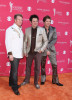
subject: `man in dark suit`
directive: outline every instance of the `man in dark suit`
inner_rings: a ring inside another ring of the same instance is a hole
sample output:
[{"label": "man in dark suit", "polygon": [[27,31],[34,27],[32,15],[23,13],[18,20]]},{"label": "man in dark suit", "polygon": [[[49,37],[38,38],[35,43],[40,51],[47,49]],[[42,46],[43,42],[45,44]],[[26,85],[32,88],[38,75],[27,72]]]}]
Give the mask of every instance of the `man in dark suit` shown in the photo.
[{"label": "man in dark suit", "polygon": [[24,47],[24,53],[26,57],[26,75],[24,80],[22,84],[20,85],[24,85],[30,82],[30,79],[31,67],[33,60],[35,61],[34,74],[34,84],[37,89],[41,88],[40,87],[38,83],[39,75],[40,71],[40,67],[41,61],[42,51],[43,53],[46,48],[48,41],[47,42],[47,37],[45,31],[45,29],[41,27],[38,26],[38,23],[39,19],[37,15],[31,15],[29,21],[30,19],[31,26],[32,27],[30,27],[25,30],[25,34]]},{"label": "man in dark suit", "polygon": [[45,67],[47,55],[49,57],[52,67],[52,83],[58,85],[59,86],[63,86],[63,84],[59,83],[59,81],[57,71],[57,66],[56,53],[55,46],[54,46],[56,42],[57,38],[56,29],[55,27],[50,26],[51,22],[51,17],[49,16],[45,16],[43,19],[45,31],[46,31],[48,42],[47,48],[46,49],[42,55],[41,66],[41,84],[42,86],[45,82],[46,78]]}]

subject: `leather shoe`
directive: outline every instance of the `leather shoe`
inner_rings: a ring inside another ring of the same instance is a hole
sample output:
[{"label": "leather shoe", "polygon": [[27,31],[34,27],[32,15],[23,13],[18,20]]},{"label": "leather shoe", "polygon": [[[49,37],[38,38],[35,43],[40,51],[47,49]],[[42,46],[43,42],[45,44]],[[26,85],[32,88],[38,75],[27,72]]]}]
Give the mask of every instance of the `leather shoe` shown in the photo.
[{"label": "leather shoe", "polygon": [[20,94],[18,90],[13,90],[16,95],[20,95]]},{"label": "leather shoe", "polygon": [[28,82],[24,82],[20,84],[20,86],[28,84]]},{"label": "leather shoe", "polygon": [[59,86],[63,86],[63,84],[59,83],[53,83],[51,84],[55,84]]},{"label": "leather shoe", "polygon": [[45,83],[46,82],[41,82],[41,85],[44,85]]},{"label": "leather shoe", "polygon": [[39,84],[37,84],[34,86],[38,89],[40,89],[40,88]]},{"label": "leather shoe", "polygon": [[56,85],[61,86],[62,86],[64,85],[60,83],[56,83]]}]

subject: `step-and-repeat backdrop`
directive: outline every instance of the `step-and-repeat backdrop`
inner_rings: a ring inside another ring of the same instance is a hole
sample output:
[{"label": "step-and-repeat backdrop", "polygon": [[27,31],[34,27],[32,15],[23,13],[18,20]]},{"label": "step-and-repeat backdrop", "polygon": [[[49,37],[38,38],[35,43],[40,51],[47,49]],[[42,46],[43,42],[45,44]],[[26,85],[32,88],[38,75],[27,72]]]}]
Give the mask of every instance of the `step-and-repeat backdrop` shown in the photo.
[{"label": "step-and-repeat backdrop", "polygon": [[[5,45],[5,33],[6,29],[14,23],[14,15],[18,13],[22,14],[23,16],[23,32],[26,30],[24,29],[31,26],[29,20],[30,15],[33,14],[37,14],[39,17],[39,26],[43,26],[43,22],[42,20],[45,15],[47,15],[51,16],[52,20],[51,21],[51,25],[55,27],[56,27],[57,33],[57,41],[55,45],[57,53],[57,59],[58,69],[58,73],[68,73],[72,72],[72,0],[0,0],[0,76],[8,76],[10,72],[10,63],[7,57],[7,55]],[[26,59],[25,57],[21,60],[20,61],[19,65],[18,74],[19,76],[23,76],[25,75],[26,63]],[[52,70],[51,65],[49,58],[47,58],[46,65],[46,73],[47,75],[52,74]],[[34,75],[34,61],[33,61],[31,73],[31,75]]]}]

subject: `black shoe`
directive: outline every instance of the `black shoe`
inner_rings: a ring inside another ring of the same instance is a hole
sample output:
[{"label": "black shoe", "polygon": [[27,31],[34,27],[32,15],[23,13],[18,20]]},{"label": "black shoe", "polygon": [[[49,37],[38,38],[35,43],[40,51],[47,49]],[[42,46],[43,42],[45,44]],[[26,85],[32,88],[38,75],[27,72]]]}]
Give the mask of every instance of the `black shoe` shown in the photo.
[{"label": "black shoe", "polygon": [[20,86],[28,84],[30,82],[24,82],[20,84]]},{"label": "black shoe", "polygon": [[41,85],[44,85],[45,83],[46,82],[41,82]]},{"label": "black shoe", "polygon": [[17,85],[18,88],[22,87],[20,86],[22,85]]},{"label": "black shoe", "polygon": [[17,95],[21,95],[20,94],[17,88],[12,87],[13,92]]},{"label": "black shoe", "polygon": [[56,83],[56,85],[61,86],[62,86],[64,85],[60,83]]},{"label": "black shoe", "polygon": [[40,89],[40,88],[39,84],[37,84],[34,86],[38,89]]},{"label": "black shoe", "polygon": [[16,95],[20,95],[20,94],[18,90],[13,90]]}]

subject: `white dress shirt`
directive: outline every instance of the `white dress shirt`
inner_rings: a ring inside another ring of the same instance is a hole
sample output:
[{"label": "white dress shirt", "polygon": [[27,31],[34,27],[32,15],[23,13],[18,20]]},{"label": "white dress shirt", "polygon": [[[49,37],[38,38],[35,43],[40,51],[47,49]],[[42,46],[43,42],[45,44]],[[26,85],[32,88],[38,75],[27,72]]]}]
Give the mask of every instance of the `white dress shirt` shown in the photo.
[{"label": "white dress shirt", "polygon": [[13,25],[9,27],[6,31],[5,42],[6,46],[7,54],[10,52],[12,52],[13,57],[18,58],[23,58],[23,41],[24,35],[22,31],[22,28],[18,27],[15,23]]}]

